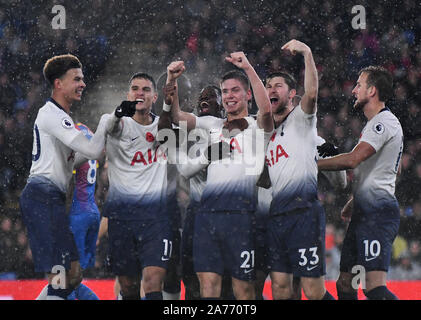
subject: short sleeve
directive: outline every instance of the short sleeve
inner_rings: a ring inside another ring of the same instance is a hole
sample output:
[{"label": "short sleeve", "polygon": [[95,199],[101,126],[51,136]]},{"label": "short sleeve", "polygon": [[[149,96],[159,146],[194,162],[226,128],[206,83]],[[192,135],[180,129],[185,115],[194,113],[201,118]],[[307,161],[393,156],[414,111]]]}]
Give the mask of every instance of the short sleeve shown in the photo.
[{"label": "short sleeve", "polygon": [[75,125],[73,121],[70,116],[62,115],[52,115],[47,118],[44,116],[41,121],[41,125],[44,130],[49,134],[57,138],[67,146],[72,142],[77,135],[84,135],[81,131],[75,128]]},{"label": "short sleeve", "polygon": [[382,147],[390,138],[393,134],[393,129],[390,122],[385,119],[375,119],[375,121],[370,121],[363,130],[360,140],[360,142],[364,142],[368,143],[377,151],[382,148]]},{"label": "short sleeve", "polygon": [[313,127],[317,120],[317,116],[316,112],[312,114],[308,114],[303,111],[301,107],[301,103],[295,107],[293,111],[293,115],[291,115],[294,120],[305,124],[306,126]]}]

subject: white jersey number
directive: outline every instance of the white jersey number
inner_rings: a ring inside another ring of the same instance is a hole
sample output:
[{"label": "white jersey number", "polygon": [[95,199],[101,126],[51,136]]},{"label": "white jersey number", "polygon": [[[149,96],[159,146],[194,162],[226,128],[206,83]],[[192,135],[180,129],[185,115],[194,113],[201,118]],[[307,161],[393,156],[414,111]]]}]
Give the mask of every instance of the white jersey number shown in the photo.
[{"label": "white jersey number", "polygon": [[250,268],[254,268],[254,250],[249,251],[251,252],[247,251],[243,251],[240,256],[240,257],[244,259],[244,261],[241,266],[241,268],[249,269]]},{"label": "white jersey number", "polygon": [[88,162],[90,167],[87,173],[87,182],[90,184],[94,184],[96,180],[96,160],[89,160]]},{"label": "white jersey number", "polygon": [[32,157],[32,161],[37,161],[40,157],[41,151],[40,136],[38,127],[35,124],[34,129],[34,137],[33,144]]},{"label": "white jersey number", "polygon": [[317,264],[319,261],[319,257],[317,254],[317,247],[308,248],[312,255],[310,261],[307,259],[306,255],[305,255],[307,251],[305,248],[297,250],[300,254],[300,259],[299,264],[300,266],[304,266],[308,264],[306,263],[310,263],[310,265],[317,265]]}]

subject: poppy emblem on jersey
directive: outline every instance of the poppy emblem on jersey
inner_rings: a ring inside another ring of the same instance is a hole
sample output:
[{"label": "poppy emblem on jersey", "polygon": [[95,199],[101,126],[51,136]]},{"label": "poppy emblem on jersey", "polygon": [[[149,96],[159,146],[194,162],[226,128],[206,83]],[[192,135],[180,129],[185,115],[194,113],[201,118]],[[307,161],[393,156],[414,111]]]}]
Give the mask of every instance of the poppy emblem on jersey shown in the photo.
[{"label": "poppy emblem on jersey", "polygon": [[73,127],[73,125],[71,121],[69,119],[65,118],[62,121],[62,126],[67,129],[69,129]]},{"label": "poppy emblem on jersey", "polygon": [[376,134],[381,134],[383,133],[385,129],[384,130],[384,125],[381,123],[380,122],[376,123],[373,127],[374,132],[378,133]]},{"label": "poppy emblem on jersey", "polygon": [[153,142],[155,139],[152,133],[148,132],[146,134],[146,140],[149,142]]}]

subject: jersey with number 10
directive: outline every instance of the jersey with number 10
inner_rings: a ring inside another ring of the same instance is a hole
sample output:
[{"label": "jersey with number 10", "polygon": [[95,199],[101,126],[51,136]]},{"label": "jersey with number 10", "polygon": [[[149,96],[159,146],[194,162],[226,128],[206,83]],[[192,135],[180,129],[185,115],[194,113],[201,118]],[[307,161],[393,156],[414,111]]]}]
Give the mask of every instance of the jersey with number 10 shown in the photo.
[{"label": "jersey with number 10", "polygon": [[354,189],[354,199],[362,204],[369,203],[373,206],[380,201],[396,199],[394,197],[396,176],[398,171],[403,150],[403,132],[399,120],[386,107],[371,119],[366,125],[361,133],[360,142],[364,142],[368,143],[376,150],[375,154],[360,164],[354,171],[355,176]]},{"label": "jersey with number 10", "polygon": [[39,111],[34,126],[34,135],[32,157],[32,164],[29,178],[37,176],[41,176],[46,178],[59,188],[62,192],[66,192],[72,175],[74,159],[74,151],[68,147],[74,138],[81,133],[75,127],[72,119],[51,97]]}]

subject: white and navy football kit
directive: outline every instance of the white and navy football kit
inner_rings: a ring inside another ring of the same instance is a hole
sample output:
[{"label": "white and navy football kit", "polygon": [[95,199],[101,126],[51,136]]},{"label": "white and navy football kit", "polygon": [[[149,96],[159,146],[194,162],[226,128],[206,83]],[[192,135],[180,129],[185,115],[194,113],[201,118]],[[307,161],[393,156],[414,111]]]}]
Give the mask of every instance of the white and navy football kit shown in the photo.
[{"label": "white and navy football kit", "polygon": [[[267,221],[270,216],[270,208],[272,200],[272,187],[267,189],[259,187],[258,192],[258,205],[256,213],[256,236],[258,249],[257,252],[256,264],[262,261],[261,266],[256,268],[266,271],[266,265],[264,257],[266,257],[266,248],[265,241]],[[321,172],[329,181],[334,188],[345,188],[347,183],[346,178],[346,171],[344,170],[342,171],[325,171]],[[325,140],[319,136],[318,136],[316,140],[317,147],[325,143]],[[317,152],[316,155],[316,159],[319,160],[321,158]]]},{"label": "white and navy football kit", "polygon": [[[80,265],[84,269],[91,268],[95,266],[96,246],[100,223],[100,214],[95,199],[95,193],[97,166],[97,160],[89,160],[78,167],[75,171],[75,185],[70,213],[70,226],[78,249]],[[74,126],[83,132],[88,139],[92,139],[92,133],[87,126],[78,123]]]},{"label": "white and navy football kit", "polygon": [[67,188],[72,175],[75,153],[71,147],[74,142],[82,133],[75,128],[73,121],[57,102],[50,98],[39,111],[33,129],[34,138],[33,142],[32,161],[29,178],[20,198],[20,205],[24,224],[26,225],[35,268],[35,272],[50,272],[54,266],[63,266],[69,270],[71,261],[75,261],[79,258],[73,235],[71,231],[65,205]]},{"label": "white and navy football kit", "polygon": [[110,261],[113,272],[118,275],[137,275],[144,267],[153,266],[166,267],[171,255],[172,247],[169,217],[167,207],[167,156],[156,139],[159,117],[152,115],[154,121],[149,125],[141,125],[131,118],[125,117],[120,120],[120,131],[116,134],[108,135],[106,145],[108,164],[109,189],[104,208],[104,216],[109,217],[109,241]]},{"label": "white and navy football kit", "polygon": [[[208,167],[207,180],[201,199],[200,208],[197,213],[195,221],[193,247],[194,267],[196,272],[213,272],[222,275],[226,269],[231,273],[231,276],[241,280],[249,281],[255,278],[254,260],[255,250],[255,240],[252,231],[254,224],[254,213],[256,209],[257,197],[256,181],[263,167],[264,149],[259,153],[251,147],[257,142],[254,135],[257,131],[256,119],[247,116],[248,128],[233,137],[225,138],[222,134],[223,125],[226,120],[210,116],[196,117],[196,127],[209,130],[212,143],[223,141],[227,142],[231,147],[231,158],[211,162]],[[260,146],[264,146],[264,138],[261,142]],[[252,166],[259,169],[253,172]]]},{"label": "white and navy football kit", "polygon": [[266,242],[268,259],[267,263],[270,271],[289,273],[299,277],[319,277],[325,274],[325,212],[317,198],[317,176],[318,170],[316,160],[317,128],[316,130],[317,119],[316,114],[306,114],[299,103],[290,113],[275,131],[269,142],[266,154],[266,163],[268,167],[272,188],[272,200],[270,208],[270,216],[268,220]]},{"label": "white and navy football kit", "polygon": [[341,257],[341,272],[351,272],[353,265],[363,265],[366,271],[387,271],[390,263],[393,242],[398,232],[400,220],[399,206],[395,196],[395,187],[396,175],[398,171],[403,150],[403,132],[398,119],[391,113],[389,109],[385,108],[371,119],[363,128],[359,142],[365,142],[369,144],[376,150],[375,154],[361,163],[354,171],[353,197],[354,208],[351,220],[344,241]]}]

